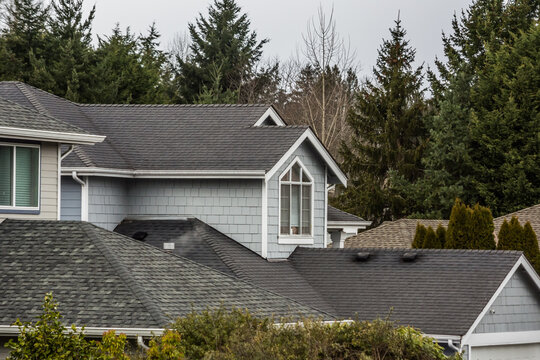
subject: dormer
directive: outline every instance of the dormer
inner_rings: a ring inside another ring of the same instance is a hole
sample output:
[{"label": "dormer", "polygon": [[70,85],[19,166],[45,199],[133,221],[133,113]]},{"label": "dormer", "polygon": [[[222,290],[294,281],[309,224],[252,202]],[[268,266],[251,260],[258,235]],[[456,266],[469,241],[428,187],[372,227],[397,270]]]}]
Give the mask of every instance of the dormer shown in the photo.
[{"label": "dormer", "polygon": [[77,144],[89,145],[103,141],[104,137],[90,134],[79,128],[61,121],[48,115],[4,99],[0,97],[0,218],[48,219],[53,220],[59,219],[59,203],[60,165],[62,156],[61,149],[62,143],[71,146]]},{"label": "dormer", "polygon": [[253,126],[257,127],[264,126],[278,126],[282,127],[287,125],[285,123],[281,117],[274,108],[273,106],[269,106],[268,110],[259,118]]}]

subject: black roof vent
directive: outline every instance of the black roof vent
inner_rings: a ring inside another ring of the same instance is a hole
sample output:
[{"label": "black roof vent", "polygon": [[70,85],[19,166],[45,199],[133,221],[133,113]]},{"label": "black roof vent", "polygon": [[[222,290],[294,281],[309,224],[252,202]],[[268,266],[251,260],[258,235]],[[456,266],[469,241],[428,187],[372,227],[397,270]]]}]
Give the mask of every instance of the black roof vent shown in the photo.
[{"label": "black roof vent", "polygon": [[133,239],[141,241],[144,241],[148,234],[146,232],[142,231],[137,231],[139,232],[135,232],[132,236]]},{"label": "black roof vent", "polygon": [[415,252],[407,252],[403,254],[401,258],[402,258],[402,260],[406,262],[410,262],[414,261],[417,257],[418,254]]},{"label": "black roof vent", "polygon": [[369,259],[370,255],[370,253],[368,252],[358,252],[356,255],[356,259],[359,261],[367,261]]}]

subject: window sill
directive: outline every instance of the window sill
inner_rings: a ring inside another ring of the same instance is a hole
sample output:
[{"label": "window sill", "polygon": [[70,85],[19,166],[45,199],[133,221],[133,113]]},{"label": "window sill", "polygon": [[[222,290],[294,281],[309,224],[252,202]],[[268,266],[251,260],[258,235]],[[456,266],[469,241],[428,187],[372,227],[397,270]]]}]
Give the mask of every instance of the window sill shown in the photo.
[{"label": "window sill", "polygon": [[0,208],[0,214],[32,214],[36,215],[40,214],[40,209],[27,209],[7,208]]},{"label": "window sill", "polygon": [[313,245],[314,241],[313,237],[299,236],[294,236],[280,235],[278,238],[278,244],[299,245]]}]

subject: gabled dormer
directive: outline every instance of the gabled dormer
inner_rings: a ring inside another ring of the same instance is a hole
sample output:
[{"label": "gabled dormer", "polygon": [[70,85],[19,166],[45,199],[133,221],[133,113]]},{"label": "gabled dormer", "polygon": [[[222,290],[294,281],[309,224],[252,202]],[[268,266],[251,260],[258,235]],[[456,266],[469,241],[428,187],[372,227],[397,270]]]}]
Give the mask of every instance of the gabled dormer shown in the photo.
[{"label": "gabled dormer", "polygon": [[0,218],[55,219],[59,219],[59,203],[61,167],[61,145],[83,144],[88,145],[103,141],[104,137],[93,135],[77,127],[64,122],[45,114],[10,101],[0,97]]}]

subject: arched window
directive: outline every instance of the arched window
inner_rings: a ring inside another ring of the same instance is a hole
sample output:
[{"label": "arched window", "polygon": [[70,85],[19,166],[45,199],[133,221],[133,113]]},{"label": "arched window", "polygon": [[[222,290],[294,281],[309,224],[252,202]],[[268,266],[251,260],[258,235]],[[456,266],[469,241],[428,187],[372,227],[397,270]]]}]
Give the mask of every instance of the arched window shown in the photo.
[{"label": "arched window", "polygon": [[313,179],[309,173],[301,163],[300,160],[296,160],[280,177],[280,235],[303,236],[312,236],[312,231],[313,193]]}]

